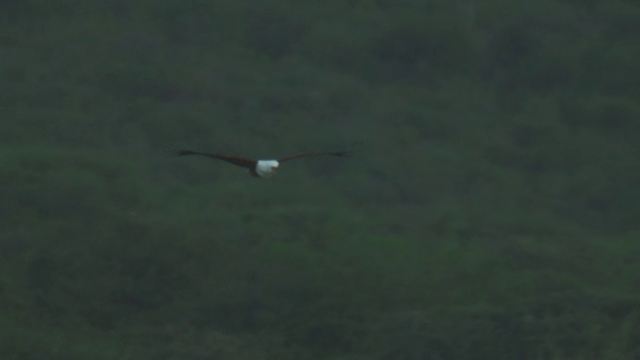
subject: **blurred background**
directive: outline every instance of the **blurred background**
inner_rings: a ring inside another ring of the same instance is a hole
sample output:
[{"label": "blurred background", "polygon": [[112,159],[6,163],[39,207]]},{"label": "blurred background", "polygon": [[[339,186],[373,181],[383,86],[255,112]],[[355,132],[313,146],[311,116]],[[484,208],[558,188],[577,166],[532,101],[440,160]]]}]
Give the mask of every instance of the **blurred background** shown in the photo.
[{"label": "blurred background", "polygon": [[[141,0],[78,1],[3,0],[0,22],[0,351],[1,359],[218,359],[339,360],[502,359],[640,359],[640,162],[640,66],[640,6],[636,1],[376,0],[349,1]],[[287,163],[273,179],[251,179],[245,170],[203,158],[166,158],[161,153],[164,146],[181,142],[199,150],[233,152],[260,158],[275,158],[300,151],[340,149],[354,140],[363,142],[350,159],[319,158]]]}]

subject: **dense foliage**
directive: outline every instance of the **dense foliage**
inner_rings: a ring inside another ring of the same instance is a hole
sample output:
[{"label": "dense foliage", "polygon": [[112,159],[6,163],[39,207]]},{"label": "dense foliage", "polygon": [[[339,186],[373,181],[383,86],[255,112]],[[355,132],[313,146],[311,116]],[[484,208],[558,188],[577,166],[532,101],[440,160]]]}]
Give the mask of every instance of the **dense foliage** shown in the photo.
[{"label": "dense foliage", "polygon": [[[146,0],[74,1],[3,1],[0,22],[0,357],[4,359],[267,359],[402,360],[427,359],[640,359],[640,191],[640,84],[640,5],[633,1],[386,0],[338,1]],[[235,151],[258,157],[337,147],[355,140],[363,143],[351,159],[309,159],[285,165],[275,178],[257,181],[238,168],[197,158],[163,158],[161,146],[182,141],[204,150]]]}]

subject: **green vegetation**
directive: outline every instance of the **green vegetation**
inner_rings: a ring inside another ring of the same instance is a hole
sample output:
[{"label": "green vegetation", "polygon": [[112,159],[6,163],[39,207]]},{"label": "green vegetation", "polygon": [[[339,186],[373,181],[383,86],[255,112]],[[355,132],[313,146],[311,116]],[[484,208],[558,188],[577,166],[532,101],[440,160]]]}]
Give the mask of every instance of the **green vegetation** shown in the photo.
[{"label": "green vegetation", "polygon": [[[4,1],[0,24],[0,359],[39,359],[401,360],[434,359],[635,359],[640,357],[640,191],[640,101],[640,5],[632,1],[457,1],[381,0],[308,2],[277,0],[262,3],[238,0],[84,1]],[[196,158],[163,158],[162,145],[185,141],[205,150],[236,151],[256,156],[276,156],[302,150],[340,146],[355,139],[364,143],[352,159],[317,159],[287,164],[274,179],[256,180],[236,168]]]}]

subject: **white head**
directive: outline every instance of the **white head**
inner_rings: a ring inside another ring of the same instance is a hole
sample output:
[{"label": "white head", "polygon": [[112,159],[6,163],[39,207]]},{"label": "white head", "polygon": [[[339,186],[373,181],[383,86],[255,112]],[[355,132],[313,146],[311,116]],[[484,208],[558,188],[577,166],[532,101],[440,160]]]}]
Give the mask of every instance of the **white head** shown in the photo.
[{"label": "white head", "polygon": [[274,160],[258,160],[256,166],[256,173],[261,177],[269,177],[273,175],[276,171],[278,169],[279,163],[278,161]]}]

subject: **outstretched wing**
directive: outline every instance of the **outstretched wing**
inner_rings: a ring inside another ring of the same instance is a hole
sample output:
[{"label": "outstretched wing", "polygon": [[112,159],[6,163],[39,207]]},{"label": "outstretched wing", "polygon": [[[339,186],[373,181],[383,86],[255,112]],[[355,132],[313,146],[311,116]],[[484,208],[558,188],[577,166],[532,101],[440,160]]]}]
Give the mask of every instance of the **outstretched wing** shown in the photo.
[{"label": "outstretched wing", "polygon": [[280,163],[288,161],[302,158],[322,156],[328,156],[345,157],[349,155],[353,150],[356,145],[356,144],[347,149],[339,151],[321,152],[308,152],[296,154],[289,156],[287,156],[277,160]]},{"label": "outstretched wing", "polygon": [[202,156],[225,161],[234,165],[249,169],[254,169],[257,161],[253,159],[244,156],[232,154],[213,153],[209,153],[189,150],[177,148],[173,148],[171,151],[170,156],[184,156],[195,155]]}]

